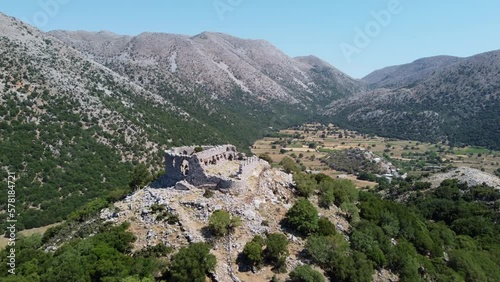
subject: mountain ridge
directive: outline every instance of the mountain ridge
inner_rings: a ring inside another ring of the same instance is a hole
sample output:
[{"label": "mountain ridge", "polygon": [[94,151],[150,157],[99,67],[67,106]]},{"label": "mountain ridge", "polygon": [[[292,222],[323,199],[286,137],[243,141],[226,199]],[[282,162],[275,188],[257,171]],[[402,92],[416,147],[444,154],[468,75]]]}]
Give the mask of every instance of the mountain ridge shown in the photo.
[{"label": "mountain ridge", "polygon": [[[297,61],[283,53],[266,40],[242,39],[227,34],[212,32],[203,32],[197,35],[189,37],[182,35],[163,33],[144,33],[126,39],[137,44],[127,49],[135,55],[145,57],[145,50],[149,50],[149,55],[165,60],[169,59],[176,62],[177,68],[168,67],[174,70],[163,75],[174,73],[188,83],[204,81],[204,87],[211,91],[215,89],[227,95],[235,84],[245,92],[259,96],[258,93],[267,93],[267,95],[260,95],[260,98],[268,99],[271,92],[275,99],[285,101],[298,102],[295,94],[309,96],[308,92],[317,92],[327,96],[337,94],[332,92],[324,94],[325,90],[320,87],[315,87],[314,80],[309,77],[308,71],[314,67],[302,61]],[[101,53],[99,47],[90,48],[79,42],[79,32],[55,31],[49,34],[64,41],[77,49],[103,60],[110,60],[120,52],[110,55]],[[337,82],[341,84],[341,91],[348,92],[353,88],[358,88],[357,82],[343,73]],[[197,62],[198,67],[183,63],[187,53],[191,58],[191,62]],[[208,77],[206,73],[217,73],[217,79]],[[334,68],[324,61],[322,67],[328,66]],[[340,74],[337,69],[331,73]],[[303,97],[307,100],[312,97]],[[145,46],[145,40],[149,46]],[[183,67],[189,69],[184,71]]]},{"label": "mountain ridge", "polygon": [[[500,83],[497,78],[500,73],[500,49],[471,56],[430,71],[426,67],[421,75],[402,81],[399,73],[386,80],[391,82],[383,88],[377,88],[370,91],[360,92],[346,99],[332,102],[325,112],[327,116],[337,120],[344,125],[378,134],[407,139],[414,139],[426,141],[441,141],[460,146],[467,144],[496,148],[500,146],[496,141],[500,135]],[[415,66],[403,65],[410,69]],[[423,61],[417,61],[418,65]]]}]

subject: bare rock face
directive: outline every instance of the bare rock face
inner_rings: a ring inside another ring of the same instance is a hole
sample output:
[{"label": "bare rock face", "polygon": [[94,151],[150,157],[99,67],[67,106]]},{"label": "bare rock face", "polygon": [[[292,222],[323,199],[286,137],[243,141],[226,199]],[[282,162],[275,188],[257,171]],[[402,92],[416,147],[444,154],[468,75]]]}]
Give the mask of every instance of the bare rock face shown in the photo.
[{"label": "bare rock face", "polygon": [[242,39],[225,34],[206,32],[193,36],[147,32],[136,36],[121,36],[107,32],[92,33],[80,31],[52,31],[51,35],[65,42],[86,54],[91,58],[130,78],[134,79],[138,84],[155,86],[157,82],[151,80],[151,73],[175,87],[201,88],[215,98],[231,98],[236,88],[245,95],[263,101],[275,100],[292,104],[308,102],[319,97],[328,99],[342,97],[360,89],[359,83],[320,59],[313,57],[290,58],[267,41]]},{"label": "bare rock face", "polygon": [[424,58],[416,60],[412,63],[387,67],[373,72],[362,78],[362,81],[366,83],[373,88],[393,88],[402,87],[416,83],[428,78],[435,72],[440,70],[442,68],[464,60],[463,58],[448,56],[436,56],[434,57]]}]

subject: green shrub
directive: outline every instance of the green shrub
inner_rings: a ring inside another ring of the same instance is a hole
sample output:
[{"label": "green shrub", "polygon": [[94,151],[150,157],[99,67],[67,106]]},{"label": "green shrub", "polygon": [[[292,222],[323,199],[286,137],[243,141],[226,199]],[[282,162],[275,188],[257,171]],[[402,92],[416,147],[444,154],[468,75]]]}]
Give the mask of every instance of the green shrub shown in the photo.
[{"label": "green shrub", "polygon": [[293,179],[296,184],[296,189],[298,196],[306,197],[306,198],[310,197],[317,188],[317,183],[314,177],[315,176],[305,174],[303,173],[296,173],[298,174],[294,174]]},{"label": "green shrub", "polygon": [[286,215],[286,220],[290,226],[302,235],[308,235],[314,232],[318,229],[318,212],[316,208],[306,199],[300,198],[289,210]]},{"label": "green shrub", "polygon": [[140,189],[141,188],[147,184],[152,180],[152,178],[151,174],[147,168],[144,164],[140,164],[135,167],[134,168],[130,174],[130,178],[129,187],[134,190]]},{"label": "green shrub", "polygon": [[270,164],[274,163],[273,162],[272,158],[267,154],[261,154],[260,153],[259,158],[266,161]]},{"label": "green shrub", "polygon": [[334,224],[329,220],[327,218],[321,217],[318,221],[318,227],[317,234],[321,236],[329,236],[337,234],[337,232]]},{"label": "green shrub", "polygon": [[216,263],[216,259],[214,255],[210,254],[210,246],[205,243],[195,243],[181,249],[171,259],[170,271],[171,281],[186,282],[204,282],[207,274],[215,269]]},{"label": "green shrub", "polygon": [[252,266],[257,266],[262,264],[263,262],[263,250],[264,242],[263,240],[259,235],[260,239],[256,239],[256,237],[251,241],[246,244],[243,251],[243,254],[248,261],[249,261]]},{"label": "green shrub", "polygon": [[291,158],[287,157],[285,157],[281,160],[280,164],[283,168],[286,173],[295,173],[300,172],[300,169]]},{"label": "green shrub", "polygon": [[324,276],[318,271],[313,269],[311,266],[307,265],[303,265],[296,267],[290,274],[290,281],[293,282],[324,282],[325,280]]},{"label": "green shrub", "polygon": [[275,271],[282,272],[286,270],[285,267],[286,259],[289,254],[288,247],[288,241],[285,235],[281,233],[272,233],[268,235],[266,242],[267,247],[266,248],[266,256],[270,262],[274,267]]},{"label": "green shrub", "polygon": [[224,236],[228,234],[241,224],[241,219],[238,217],[233,217],[226,211],[222,210],[218,210],[213,212],[209,219],[209,228],[216,237]]}]

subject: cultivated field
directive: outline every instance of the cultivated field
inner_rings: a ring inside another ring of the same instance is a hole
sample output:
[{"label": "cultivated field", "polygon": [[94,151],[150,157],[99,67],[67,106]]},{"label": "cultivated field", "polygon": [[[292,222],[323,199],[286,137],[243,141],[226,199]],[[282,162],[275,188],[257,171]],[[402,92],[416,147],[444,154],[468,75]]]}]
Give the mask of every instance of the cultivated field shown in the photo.
[{"label": "cultivated field", "polygon": [[469,167],[479,169],[492,174],[500,167],[500,152],[474,147],[452,148],[445,144],[434,144],[415,141],[386,138],[362,134],[352,131],[343,129],[331,124],[327,126],[319,124],[306,124],[299,127],[288,129],[256,141],[252,148],[252,152],[257,155],[267,153],[278,164],[284,156],[291,157],[311,171],[318,171],[334,177],[345,177],[353,180],[358,187],[372,186],[376,183],[356,180],[356,176],[333,170],[319,160],[324,157],[332,150],[340,150],[352,148],[360,148],[374,152],[378,156],[386,158],[399,168],[411,174],[433,173],[450,166],[459,167]]},{"label": "cultivated field", "polygon": [[[20,233],[23,237],[28,237],[32,235],[37,234],[43,235],[48,228],[56,226],[62,223],[56,223],[54,224],[53,224],[37,228],[23,230],[19,232],[18,237]],[[6,246],[7,246],[9,239],[2,236],[1,238],[0,236],[0,249],[2,249]]]}]

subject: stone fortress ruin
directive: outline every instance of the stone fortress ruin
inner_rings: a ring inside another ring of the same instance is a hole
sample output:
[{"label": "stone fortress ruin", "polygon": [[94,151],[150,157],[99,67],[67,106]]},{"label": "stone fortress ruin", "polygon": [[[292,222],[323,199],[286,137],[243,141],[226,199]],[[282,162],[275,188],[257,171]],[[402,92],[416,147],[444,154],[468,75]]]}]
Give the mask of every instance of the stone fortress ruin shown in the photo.
[{"label": "stone fortress ruin", "polygon": [[248,157],[241,153],[237,152],[236,147],[228,144],[229,145],[207,146],[191,146],[171,148],[165,151],[165,174],[164,178],[171,186],[175,185],[178,189],[189,189],[186,184],[201,188],[218,189],[226,189],[234,187],[243,182],[249,175],[253,173],[258,166],[269,166],[268,163],[254,156]]}]

